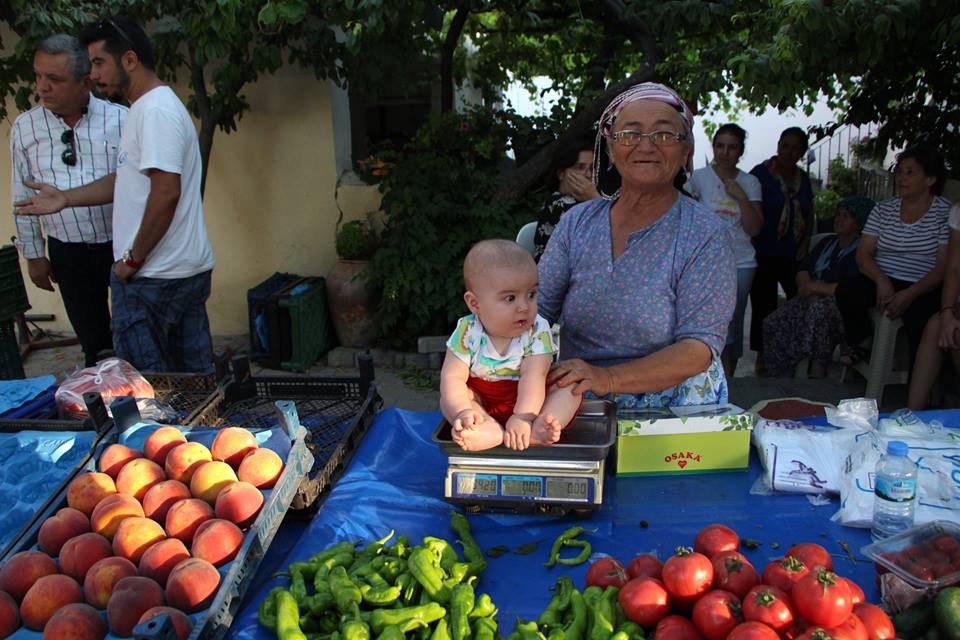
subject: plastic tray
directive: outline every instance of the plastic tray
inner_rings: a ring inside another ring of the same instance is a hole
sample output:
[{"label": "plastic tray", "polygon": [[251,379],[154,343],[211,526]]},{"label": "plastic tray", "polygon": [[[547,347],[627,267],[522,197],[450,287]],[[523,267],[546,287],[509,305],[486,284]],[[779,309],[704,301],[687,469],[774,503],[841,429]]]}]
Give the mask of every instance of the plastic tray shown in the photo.
[{"label": "plastic tray", "polygon": [[302,425],[307,429],[306,443],[314,458],[314,465],[298,490],[291,505],[294,510],[311,512],[319,505],[319,499],[343,469],[383,403],[374,385],[372,358],[361,356],[360,376],[356,378],[333,378],[310,376],[250,376],[249,361],[244,358],[235,359],[233,380],[219,391],[210,403],[199,412],[191,424],[215,427],[234,425],[256,430],[276,425],[273,405],[276,400],[288,400],[294,402]]},{"label": "plastic tray", "polygon": [[876,562],[879,573],[890,571],[915,587],[936,591],[960,581],[960,571],[956,568],[960,558],[960,525],[951,521],[935,521],[914,527],[883,540],[864,546],[860,553]]},{"label": "plastic tray", "polygon": [[604,400],[585,400],[572,424],[562,431],[560,441],[552,445],[533,445],[523,451],[518,451],[502,446],[477,452],[466,452],[451,440],[451,425],[443,419],[432,437],[446,454],[467,457],[497,457],[568,460],[600,460],[606,458],[609,450],[616,440],[617,431],[616,406],[612,402]]},{"label": "plastic tray", "polygon": [[[262,343],[257,332],[256,319],[259,314],[263,313],[266,321],[266,309],[268,297],[287,286],[291,282],[297,280],[300,276],[288,273],[277,272],[259,284],[247,291],[249,333],[250,337],[250,350],[251,358],[257,362],[270,358],[270,345]],[[272,337],[268,329],[267,334],[268,341]]]},{"label": "plastic tray", "polygon": [[[223,636],[231,623],[242,599],[285,514],[302,479],[310,468],[313,460],[305,442],[307,432],[298,422],[295,410],[291,403],[277,403],[281,406],[274,409],[283,414],[275,428],[257,432],[261,446],[269,446],[285,457],[285,468],[275,487],[265,491],[265,503],[254,524],[245,532],[244,541],[235,559],[219,568],[221,575],[220,587],[210,607],[198,613],[188,614],[193,624],[190,640],[214,640]],[[71,476],[45,510],[39,514],[30,528],[16,546],[6,551],[0,561],[17,552],[35,547],[37,533],[42,522],[66,504],[66,490]],[[111,442],[119,442],[141,449],[144,438],[159,425],[149,423],[137,422],[118,433],[117,428],[111,429],[101,446]],[[188,440],[204,442],[208,447],[217,431],[209,429],[181,427]],[[39,640],[41,633],[21,628],[8,637],[17,640]],[[78,473],[95,468],[96,459],[91,459]],[[115,640],[116,636],[108,634],[107,639]],[[136,635],[141,638],[139,631],[143,628],[139,626]],[[161,632],[163,627],[152,627]]]}]

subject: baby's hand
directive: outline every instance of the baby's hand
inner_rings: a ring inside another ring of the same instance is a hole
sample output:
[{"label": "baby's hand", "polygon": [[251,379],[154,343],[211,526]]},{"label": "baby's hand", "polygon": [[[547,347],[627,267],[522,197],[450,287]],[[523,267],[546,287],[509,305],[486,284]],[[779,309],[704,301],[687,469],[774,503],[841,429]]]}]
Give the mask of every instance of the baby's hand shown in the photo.
[{"label": "baby's hand", "polygon": [[459,432],[463,430],[473,430],[478,423],[481,422],[481,416],[478,412],[471,408],[472,409],[466,409],[458,413],[451,424],[453,432]]},{"label": "baby's hand", "polygon": [[529,447],[532,428],[531,422],[513,414],[506,422],[504,436],[504,445],[511,449],[522,451]]}]

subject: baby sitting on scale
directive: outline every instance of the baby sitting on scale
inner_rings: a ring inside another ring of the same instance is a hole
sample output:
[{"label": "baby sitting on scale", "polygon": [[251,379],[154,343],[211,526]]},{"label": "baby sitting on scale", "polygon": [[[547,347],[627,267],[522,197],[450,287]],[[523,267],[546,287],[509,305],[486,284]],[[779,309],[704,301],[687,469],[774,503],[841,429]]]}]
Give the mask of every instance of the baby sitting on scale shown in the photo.
[{"label": "baby sitting on scale", "polygon": [[562,430],[574,419],[583,397],[572,393],[573,386],[548,388],[547,378],[557,347],[548,322],[537,313],[538,270],[528,251],[512,240],[495,239],[478,242],[470,250],[464,262],[465,301],[471,313],[461,318],[449,340],[440,378],[440,409],[452,428],[452,440],[465,450],[476,451],[502,445],[522,451],[532,444],[548,445],[558,441]]}]

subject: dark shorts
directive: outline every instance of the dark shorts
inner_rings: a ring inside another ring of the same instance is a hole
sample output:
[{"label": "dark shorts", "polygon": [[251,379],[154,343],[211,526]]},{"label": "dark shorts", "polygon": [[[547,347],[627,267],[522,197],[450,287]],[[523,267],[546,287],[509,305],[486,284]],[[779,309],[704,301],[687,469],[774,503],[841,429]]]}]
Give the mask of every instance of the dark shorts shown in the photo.
[{"label": "dark shorts", "polygon": [[187,278],[167,279],[143,277],[136,278],[124,283],[111,274],[111,287],[114,347],[116,354],[143,372],[185,372],[208,373],[213,371],[210,330],[205,305],[211,289],[211,270]]}]

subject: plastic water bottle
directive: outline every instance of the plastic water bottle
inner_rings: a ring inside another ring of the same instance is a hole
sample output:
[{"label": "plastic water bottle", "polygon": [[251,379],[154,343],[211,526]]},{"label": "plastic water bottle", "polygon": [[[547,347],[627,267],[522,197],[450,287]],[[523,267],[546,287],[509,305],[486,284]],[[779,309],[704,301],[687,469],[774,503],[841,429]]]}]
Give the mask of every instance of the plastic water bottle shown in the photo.
[{"label": "plastic water bottle", "polygon": [[888,442],[886,454],[881,457],[876,469],[874,483],[875,500],[871,531],[871,535],[874,540],[879,540],[913,527],[917,492],[917,480],[918,472],[917,465],[907,457],[908,447],[904,441],[893,440]]}]

